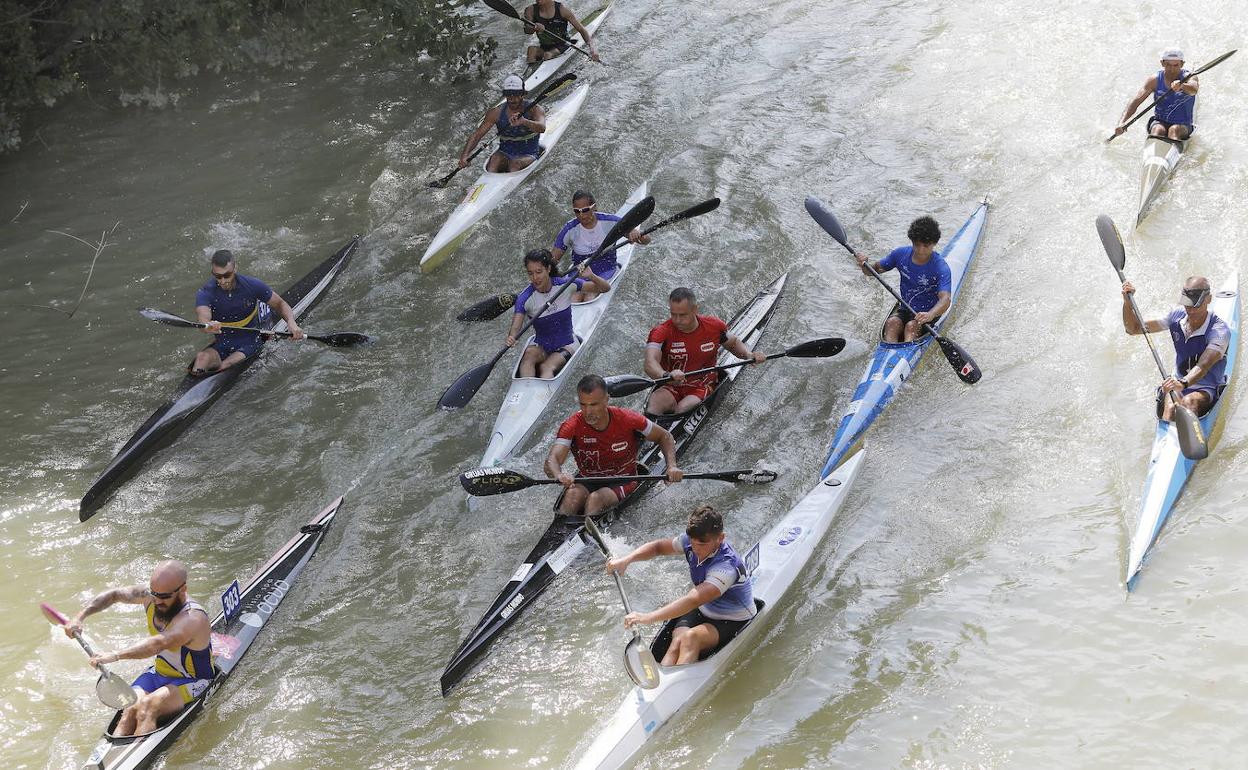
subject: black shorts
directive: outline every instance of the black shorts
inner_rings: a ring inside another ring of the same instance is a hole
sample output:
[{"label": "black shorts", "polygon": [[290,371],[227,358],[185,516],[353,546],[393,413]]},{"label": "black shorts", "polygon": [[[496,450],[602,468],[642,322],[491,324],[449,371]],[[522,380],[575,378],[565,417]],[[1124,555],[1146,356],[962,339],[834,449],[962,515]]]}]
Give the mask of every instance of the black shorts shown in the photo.
[{"label": "black shorts", "polygon": [[567,43],[557,41],[550,43],[544,43],[539,40],[539,46],[542,51],[545,52],[555,51],[560,54],[564,53],[569,47]]},{"label": "black shorts", "polygon": [[1190,138],[1193,133],[1195,128],[1194,124],[1170,124],[1160,120],[1155,116],[1150,116],[1146,131],[1151,134],[1151,130],[1155,124],[1161,125],[1164,129],[1168,130],[1172,125],[1182,125],[1186,127],[1188,131],[1188,138]]},{"label": "black shorts", "polygon": [[702,624],[710,624],[718,631],[719,637],[718,647],[724,646],[736,636],[751,620],[745,620],[735,621],[710,618],[702,614],[699,609],[695,609],[675,620],[674,628],[684,627],[693,628]]},{"label": "black shorts", "polygon": [[[897,305],[889,317],[896,317],[900,319],[903,325],[907,324],[914,319],[914,316],[905,305]],[[931,322],[933,324],[941,319],[938,318]]]}]

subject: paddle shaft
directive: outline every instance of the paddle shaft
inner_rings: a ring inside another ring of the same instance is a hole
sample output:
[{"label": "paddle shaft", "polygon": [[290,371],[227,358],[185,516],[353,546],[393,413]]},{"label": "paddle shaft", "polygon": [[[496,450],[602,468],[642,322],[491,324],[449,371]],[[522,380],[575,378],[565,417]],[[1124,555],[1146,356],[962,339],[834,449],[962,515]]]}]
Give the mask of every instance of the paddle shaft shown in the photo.
[{"label": "paddle shaft", "polygon": [[[1169,378],[1161,358],[1152,341],[1146,323],[1132,293],[1127,294],[1128,300],[1137,321],[1140,325],[1141,331],[1160,373],[1164,380]],[[1125,284],[1126,280],[1123,271],[1114,265],[1117,274],[1121,282]],[[1178,396],[1173,390],[1169,394],[1176,405],[1180,403]]]},{"label": "paddle shaft", "polygon": [[[244,331],[250,331],[260,334],[285,338],[293,338],[293,333],[268,329],[264,329],[242,326],[232,322],[218,322],[222,330],[229,329]],[[205,323],[191,321],[169,314],[169,320],[157,320],[172,325],[184,325],[188,328],[208,329],[210,325]],[[332,342],[328,336],[304,333],[307,339],[328,343]]]},{"label": "paddle shaft", "polygon": [[[591,516],[585,516],[585,525],[606,559],[611,560],[611,554],[600,531]],[[611,574],[613,577],[624,608],[627,615],[632,612],[631,605],[624,588],[620,574],[612,569]]]},{"label": "paddle shaft", "polygon": [[[719,199],[713,198],[677,213],[665,219],[641,232],[640,236],[645,237],[669,225],[694,217],[718,207]],[[607,249],[599,249],[602,254],[625,246],[631,241],[625,237],[620,239]],[[574,266],[561,275],[565,276],[572,275],[578,268]],[[707,206],[714,200],[714,205],[704,211],[700,210]]]},{"label": "paddle shaft", "polygon": [[[1179,79],[1180,84],[1186,83],[1190,79],[1210,69],[1228,58],[1235,53],[1238,49],[1233,49],[1208,63],[1184,76]],[[1122,126],[1123,132],[1142,117],[1155,107],[1165,96],[1155,98],[1153,102],[1139,112]],[[1115,133],[1106,139],[1107,143],[1113,141],[1119,134]]]}]

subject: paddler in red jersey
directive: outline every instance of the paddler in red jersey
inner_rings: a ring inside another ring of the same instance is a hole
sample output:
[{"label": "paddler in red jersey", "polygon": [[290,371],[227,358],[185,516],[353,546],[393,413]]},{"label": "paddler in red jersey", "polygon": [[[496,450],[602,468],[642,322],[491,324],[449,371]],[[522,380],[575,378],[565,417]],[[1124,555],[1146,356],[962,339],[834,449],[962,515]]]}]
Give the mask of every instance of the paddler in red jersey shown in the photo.
[{"label": "paddler in red jersey", "polygon": [[[606,382],[599,375],[587,375],[578,382],[577,391],[580,410],[562,423],[545,462],[547,478],[556,478],[566,489],[559,511],[566,515],[595,515],[624,499],[636,489],[639,483],[635,481],[621,484],[595,483],[594,477],[638,475],[637,454],[643,438],[660,446],[666,463],[667,482],[679,482],[684,475],[677,463],[675,442],[670,432],[636,411],[608,405]],[[570,476],[562,467],[570,453],[574,456],[579,473],[577,477]]]},{"label": "paddler in red jersey", "polygon": [[101,652],[90,658],[91,665],[108,664],[125,659],[140,659],[155,656],[154,664],[132,682],[139,701],[123,711],[113,734],[120,737],[155,731],[163,719],[175,714],[205,691],[216,674],[211,647],[211,624],[206,609],[187,595],[187,568],[179,561],[167,561],[157,566],[151,576],[149,585],[136,585],[108,590],[94,597],[63,629],[70,638],[81,632],[85,618],[118,603],[137,604],[145,607],[149,638],[116,652]]},{"label": "paddler in red jersey", "polygon": [[672,381],[652,391],[647,406],[647,413],[653,415],[683,413],[693,409],[710,395],[718,381],[718,374],[713,372],[686,378],[687,372],[716,366],[720,347],[724,347],[740,359],[761,363],[766,357],[764,353],[752,351],[737,337],[729,333],[727,324],[716,316],[699,314],[695,295],[691,289],[679,286],[669,294],[670,318],[652,329],[647,340],[644,371],[652,379],[671,377]]}]

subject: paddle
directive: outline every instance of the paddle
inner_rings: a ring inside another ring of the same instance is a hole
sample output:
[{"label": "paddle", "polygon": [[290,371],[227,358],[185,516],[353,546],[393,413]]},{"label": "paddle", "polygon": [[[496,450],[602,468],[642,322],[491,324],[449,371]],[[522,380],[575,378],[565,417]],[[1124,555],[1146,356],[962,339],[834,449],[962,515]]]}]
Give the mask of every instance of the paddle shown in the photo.
[{"label": "paddle", "polygon": [[[768,354],[763,361],[768,361],[784,357],[811,358],[831,357],[841,352],[845,345],[844,338],[821,338],[801,343],[778,353]],[[633,375],[613,375],[606,378],[608,395],[612,397],[623,397],[673,381],[672,377],[668,376],[653,380],[645,377]],[[685,373],[686,378],[713,372],[719,372],[752,363],[752,358],[727,364],[695,370]]]},{"label": "paddle", "polygon": [[[514,305],[516,294],[499,294],[481,301],[461,312],[456,319],[462,321],[486,321],[496,318]],[[679,212],[642,231],[641,236],[647,236],[664,227],[714,211],[720,204],[720,199],[716,197],[704,201]],[[627,237],[617,240],[607,251],[622,247],[628,243]],[[561,275],[569,276],[575,273],[578,268],[574,266]]]},{"label": "paddle", "polygon": [[[519,115],[523,116],[530,109],[551,94],[562,88],[568,83],[577,79],[577,75],[573,73],[568,73],[549,82],[523,109]],[[427,188],[442,189],[464,168],[468,167],[475,158],[489,145],[491,141],[484,141],[468,156],[466,164],[462,167],[458,166],[443,177],[426,183]]]},{"label": "paddle", "polygon": [[[924,323],[923,328],[935,338],[948,361],[962,381],[972,385],[982,378],[982,372],[970,356],[957,344],[939,334],[931,323]],[[853,255],[854,249],[848,245],[844,230],[831,210],[822,202],[812,196],[805,199],[805,207],[810,216],[832,237]],[[914,310],[902,298],[898,292],[890,285],[868,264],[867,269],[871,275],[895,297],[897,301],[914,316]]]},{"label": "paddle", "polygon": [[[489,496],[515,492],[534,486],[560,484],[559,480],[546,478],[536,479],[516,471],[494,467],[487,467],[465,472],[459,476],[461,485],[472,496]],[[773,482],[779,476],[775,471],[756,469],[740,469],[727,471],[692,473],[683,474],[683,480],[714,480],[734,483],[763,484]],[[639,481],[659,481],[667,479],[665,475],[631,475],[592,477],[593,483],[611,486]]]},{"label": "paddle", "polygon": [[[352,332],[335,332],[323,335],[305,333],[306,338],[318,341],[332,346],[341,347],[372,342],[368,335]],[[164,324],[184,328],[194,328],[201,329],[208,328],[208,324],[190,321],[179,316],[153,308],[139,308],[138,312],[146,318]],[[266,335],[287,338],[294,337],[290,332],[251,328],[228,322],[222,322],[221,327],[231,329],[241,329]]]},{"label": "paddle", "polygon": [[[1179,82],[1184,83],[1191,78],[1196,76],[1210,69],[1224,61],[1237,52],[1237,48],[1223,54],[1201,67],[1180,78]],[[1123,132],[1140,118],[1155,107],[1165,95],[1158,97],[1150,104],[1139,112],[1122,126]],[[1119,134],[1116,132],[1105,140],[1106,143],[1112,142]]]},{"label": "paddle", "polygon": [[[101,702],[114,709],[121,710],[134,705],[138,699],[133,687],[118,675],[101,664],[96,667],[100,673],[96,686],[96,692]],[[40,608],[44,616],[50,623],[63,627],[69,624],[69,620],[49,604],[41,603]],[[82,632],[75,632],[73,637],[89,657],[94,657],[96,653],[88,640]]]},{"label": "paddle", "polygon": [[[511,348],[505,344],[491,360],[466,372],[447,388],[439,400],[439,407],[446,409],[458,409],[466,405],[484,383],[497,363]],[[653,197],[649,196],[636,203],[611,229],[599,249],[580,263],[578,267],[585,265],[600,256],[605,246],[630,232],[652,214],[655,202]],[[575,281],[568,281],[560,286],[551,297],[515,335],[515,340],[520,340],[536,319],[548,310],[563,292],[575,285]]]},{"label": "paddle", "polygon": [[[644,689],[655,689],[659,684],[658,665],[650,648],[644,644],[640,631],[634,627],[631,631],[631,639],[626,645],[623,656],[625,669],[631,680],[638,686]],[[585,525],[605,557],[610,560],[611,554],[601,532],[591,516],[585,516]],[[615,581],[626,614],[633,612],[624,589],[621,576],[612,570],[611,574]]]},{"label": "paddle", "polygon": [[[519,21],[528,27],[533,23],[526,19],[505,0],[484,0],[486,5],[502,14]],[[544,31],[552,37],[569,46],[593,60],[593,53],[579,46],[567,39],[548,29]],[[606,64],[599,60],[599,64]]]},{"label": "paddle", "polygon": [[[1191,410],[1181,403],[1176,393],[1171,390],[1170,395],[1173,401],[1176,418],[1175,422],[1181,451],[1187,459],[1200,460],[1208,456],[1208,446],[1198,418]],[[1115,225],[1109,216],[1102,214],[1096,218],[1096,227],[1106,253],[1121,282],[1127,282],[1123,270],[1125,266],[1125,248]],[[1164,380],[1168,378],[1162,361],[1151,339],[1133,295],[1127,295],[1130,305],[1154,360]]]}]

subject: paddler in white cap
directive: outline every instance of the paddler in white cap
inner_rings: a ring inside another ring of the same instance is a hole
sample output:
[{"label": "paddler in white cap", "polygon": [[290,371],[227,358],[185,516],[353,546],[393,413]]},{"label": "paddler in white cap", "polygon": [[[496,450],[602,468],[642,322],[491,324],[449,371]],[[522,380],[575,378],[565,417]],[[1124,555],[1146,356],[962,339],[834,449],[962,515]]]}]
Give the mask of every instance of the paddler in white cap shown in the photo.
[{"label": "paddler in white cap", "polygon": [[1151,135],[1177,140],[1184,140],[1190,137],[1194,129],[1195,100],[1199,87],[1198,77],[1188,77],[1189,71],[1185,69],[1183,52],[1177,48],[1167,48],[1161,55],[1161,70],[1147,80],[1126,107],[1114,135],[1121,135],[1126,129],[1126,125],[1140,105],[1150,97],[1157,100],[1153,115],[1149,118],[1148,129]]},{"label": "paddler in white cap", "polygon": [[469,138],[458,160],[459,168],[467,167],[469,157],[477,145],[486,135],[492,127],[496,129],[499,137],[499,147],[489,158],[486,167],[489,172],[503,173],[521,170],[533,163],[540,156],[542,149],[539,143],[540,134],[546,130],[545,113],[540,105],[525,106],[524,102],[525,88],[523,80],[515,74],[506,77],[502,85],[504,103],[488,110],[483,117],[480,125]]}]

